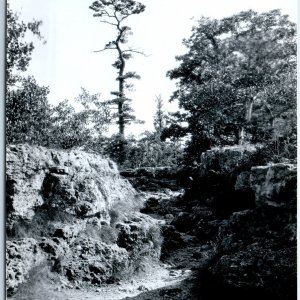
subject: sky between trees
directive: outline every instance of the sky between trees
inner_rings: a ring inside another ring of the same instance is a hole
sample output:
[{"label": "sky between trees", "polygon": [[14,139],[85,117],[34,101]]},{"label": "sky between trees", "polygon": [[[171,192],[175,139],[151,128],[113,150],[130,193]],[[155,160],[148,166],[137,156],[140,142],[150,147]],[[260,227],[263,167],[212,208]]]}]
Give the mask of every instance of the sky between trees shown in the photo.
[{"label": "sky between trees", "polygon": [[[65,99],[73,100],[80,92],[81,86],[93,93],[100,93],[103,100],[109,98],[111,90],[116,90],[117,85],[115,69],[111,65],[116,59],[115,53],[107,51],[98,53],[92,52],[103,48],[106,43],[114,38],[115,34],[110,26],[99,22],[97,18],[92,17],[93,11],[88,8],[94,1],[70,0],[50,0],[46,1],[34,0],[9,0],[12,9],[21,13],[20,18],[26,21],[34,19],[43,20],[41,31],[47,42],[44,46],[40,41],[35,41],[35,50],[32,56],[32,60],[28,69],[28,73],[34,75],[40,85],[50,86],[49,101],[54,105]],[[128,24],[132,29],[133,35],[129,37],[129,45],[144,52],[147,56],[137,55],[128,62],[128,71],[135,71],[141,76],[141,80],[134,81],[135,89],[130,95],[133,100],[133,107],[138,118],[147,121],[144,125],[131,125],[128,129],[128,133],[139,134],[146,129],[153,129],[153,117],[155,109],[155,96],[161,94],[164,101],[164,108],[171,111],[176,104],[171,104],[167,102],[175,87],[175,83],[166,77],[166,72],[176,66],[175,56],[185,53],[186,49],[182,44],[182,39],[190,36],[192,27],[201,16],[216,18],[226,17],[244,10],[252,9],[261,12],[280,8],[284,14],[288,14],[295,23],[297,19],[297,0],[274,0],[270,1],[252,0],[239,1],[235,0],[189,0],[185,1],[173,0],[140,0],[146,7],[145,12],[128,19]],[[111,132],[115,133],[116,129]]]}]

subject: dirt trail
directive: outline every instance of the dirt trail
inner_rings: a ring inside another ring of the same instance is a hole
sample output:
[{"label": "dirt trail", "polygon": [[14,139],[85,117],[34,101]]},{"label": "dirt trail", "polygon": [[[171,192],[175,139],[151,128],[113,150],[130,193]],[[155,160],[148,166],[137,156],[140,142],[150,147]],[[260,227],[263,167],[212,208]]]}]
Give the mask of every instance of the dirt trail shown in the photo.
[{"label": "dirt trail", "polygon": [[[199,249],[192,241],[194,237],[184,234],[185,243],[189,247],[183,247],[174,251],[171,255],[164,263],[160,262],[155,265],[149,266],[147,271],[133,277],[128,280],[124,280],[114,284],[109,284],[98,287],[89,287],[78,289],[72,288],[67,282],[58,287],[48,286],[52,291],[52,298],[47,298],[44,300],[53,299],[77,300],[79,299],[86,300],[106,300],[139,299],[143,299],[144,295],[148,297],[149,293],[155,295],[156,292],[162,289],[174,289],[188,280],[192,279],[194,272],[190,270],[194,265],[194,260],[193,256]],[[152,197],[158,197],[164,201],[174,199],[179,193],[166,192],[168,193],[158,192],[160,193],[144,193],[145,199]],[[153,212],[148,214],[161,226],[168,224],[166,216],[160,213]],[[161,299],[161,297],[154,296],[146,299]]]},{"label": "dirt trail", "polygon": [[[192,272],[188,267],[187,264],[182,263],[178,264],[175,257],[175,264],[173,264],[173,260],[170,260],[169,263],[161,263],[151,267],[147,272],[140,275],[141,276],[136,276],[127,281],[120,282],[116,284],[111,284],[87,291],[70,289],[68,290],[63,289],[67,296],[65,299],[72,300],[78,299],[93,300],[119,300],[136,296],[146,292],[153,291],[162,288],[172,287],[177,285],[191,276]],[[178,195],[178,193],[145,193],[145,198],[149,197],[158,196],[165,198],[173,197]],[[162,226],[166,224],[165,216],[159,215],[155,214],[147,214],[156,219],[158,224]],[[180,260],[189,260],[190,257],[186,257],[185,248],[180,250],[174,255]]]},{"label": "dirt trail", "polygon": [[178,269],[180,270],[173,269],[170,265],[162,264],[152,268],[152,269],[141,277],[135,277],[128,281],[120,282],[117,284],[111,284],[106,286],[100,287],[94,290],[85,291],[75,290],[63,290],[66,295],[66,300],[76,300],[80,299],[91,300],[119,300],[123,299],[127,297],[133,297],[138,295],[146,291],[154,290],[160,288],[175,285],[188,278],[191,273],[191,270]]}]

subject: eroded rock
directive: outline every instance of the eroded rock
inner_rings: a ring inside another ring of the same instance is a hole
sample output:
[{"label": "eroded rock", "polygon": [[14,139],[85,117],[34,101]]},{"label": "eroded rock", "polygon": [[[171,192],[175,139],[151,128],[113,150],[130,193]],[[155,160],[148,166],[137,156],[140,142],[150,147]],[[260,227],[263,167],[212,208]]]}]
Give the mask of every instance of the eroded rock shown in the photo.
[{"label": "eroded rock", "polygon": [[106,282],[112,282],[124,274],[130,275],[130,266],[139,264],[137,253],[143,253],[144,257],[158,260],[160,251],[160,243],[154,243],[155,239],[151,240],[151,235],[156,234],[156,240],[160,240],[160,233],[156,223],[151,218],[138,213],[143,200],[127,180],[120,176],[115,163],[100,156],[77,150],[61,151],[26,145],[9,145],[7,149],[7,255],[7,288],[10,293],[15,292],[21,283],[26,282],[31,270],[44,262],[51,267],[52,272],[56,272],[60,276],[71,281],[73,286],[78,287],[83,284],[101,285]]},{"label": "eroded rock", "polygon": [[276,206],[284,204],[296,193],[296,188],[297,166],[290,164],[279,163],[266,166],[253,167],[251,170],[250,180],[251,188],[255,191],[256,201],[256,205],[262,205],[267,204]]}]

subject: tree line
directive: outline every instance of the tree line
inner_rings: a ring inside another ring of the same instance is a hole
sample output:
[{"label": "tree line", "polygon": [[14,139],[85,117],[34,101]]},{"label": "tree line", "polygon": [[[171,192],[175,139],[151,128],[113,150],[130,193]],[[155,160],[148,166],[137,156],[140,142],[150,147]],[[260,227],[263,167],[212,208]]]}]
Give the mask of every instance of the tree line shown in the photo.
[{"label": "tree line", "polygon": [[[40,31],[41,21],[25,23],[7,6],[6,116],[6,143],[27,143],[65,149],[79,147],[109,156],[124,167],[163,166],[167,165],[190,164],[198,161],[202,152],[214,147],[250,143],[261,143],[264,147],[264,158],[271,161],[296,159],[296,29],[294,24],[278,10],[260,14],[251,10],[218,20],[202,17],[193,28],[191,37],[182,41],[187,49],[187,53],[176,58],[180,65],[166,73],[171,80],[176,80],[177,87],[169,101],[178,101],[179,107],[176,113],[164,113],[162,97],[158,96],[153,132],[145,132],[140,139],[125,135],[125,128],[133,122],[140,122],[135,116],[127,93],[132,87],[131,79],[140,79],[136,72],[128,71],[126,63],[135,54],[143,54],[137,50],[127,46],[131,28],[123,23],[130,17],[142,13],[145,9],[144,4],[131,0],[101,0],[93,2],[90,8],[99,21],[115,28],[117,36],[96,53],[108,50],[115,51],[117,58],[113,65],[117,72],[116,82],[118,89],[112,92],[112,99],[101,100],[99,94],[92,94],[84,88],[75,100],[82,108],[77,112],[67,99],[56,106],[50,105],[47,97],[49,93],[48,87],[39,86],[34,77],[23,75],[29,65],[34,44],[25,40],[25,32],[30,32],[41,40],[45,41]],[[109,138],[103,135],[111,123],[118,124],[118,133]]]}]

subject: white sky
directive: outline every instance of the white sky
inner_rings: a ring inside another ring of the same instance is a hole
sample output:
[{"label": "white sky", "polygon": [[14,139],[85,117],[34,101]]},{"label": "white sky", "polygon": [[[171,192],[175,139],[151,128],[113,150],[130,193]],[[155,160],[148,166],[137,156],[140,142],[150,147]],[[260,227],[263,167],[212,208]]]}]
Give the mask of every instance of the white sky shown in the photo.
[{"label": "white sky", "polygon": [[[21,13],[21,19],[28,21],[34,19],[43,20],[42,33],[47,41],[45,46],[37,40],[28,73],[34,75],[40,85],[50,86],[49,100],[53,105],[65,99],[71,100],[79,94],[81,86],[93,93],[100,93],[102,99],[110,98],[110,91],[117,90],[116,71],[111,65],[117,57],[113,50],[97,53],[92,52],[101,48],[115,36],[113,29],[92,16],[93,11],[88,8],[94,0],[9,0],[13,9]],[[161,94],[164,101],[165,110],[174,109],[174,105],[169,104],[168,100],[175,88],[175,82],[169,80],[166,76],[166,72],[176,66],[175,56],[182,54],[186,51],[181,40],[190,36],[192,26],[200,16],[216,18],[226,17],[244,10],[252,9],[261,12],[280,8],[284,14],[288,14],[295,23],[297,19],[297,0],[162,0],[139,0],[147,6],[145,12],[128,18],[127,23],[132,29],[133,35],[129,37],[128,45],[139,49],[148,55],[147,57],[136,55],[132,60],[128,61],[127,71],[135,71],[141,76],[141,80],[133,82],[136,90],[129,95],[133,100],[133,107],[138,118],[146,121],[145,125],[134,125],[127,129],[127,134],[132,133],[138,134],[146,129],[152,130],[153,117],[155,110],[155,96]]]}]

